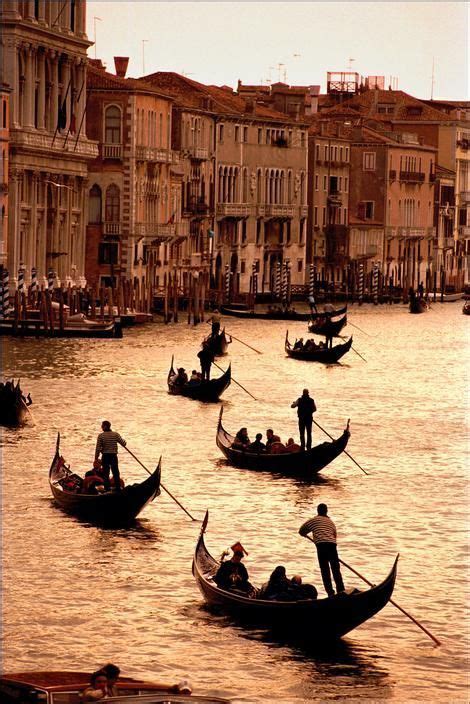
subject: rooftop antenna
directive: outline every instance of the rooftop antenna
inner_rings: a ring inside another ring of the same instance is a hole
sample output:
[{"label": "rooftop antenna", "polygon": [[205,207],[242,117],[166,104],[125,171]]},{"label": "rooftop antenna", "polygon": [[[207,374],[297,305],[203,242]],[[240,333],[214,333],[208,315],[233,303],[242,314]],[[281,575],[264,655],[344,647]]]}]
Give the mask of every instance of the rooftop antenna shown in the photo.
[{"label": "rooftop antenna", "polygon": [[281,81],[281,73],[282,67],[286,68],[284,63],[279,63],[277,64],[278,72],[278,79],[280,83]]},{"label": "rooftop antenna", "polygon": [[353,65],[352,65],[355,60],[354,58],[349,58],[349,62],[348,69],[350,71],[352,71],[353,67]]},{"label": "rooftop antenna", "polygon": [[100,17],[95,16],[93,17],[94,27],[94,57],[96,60],[97,56],[97,42],[96,23],[98,21],[102,21]]},{"label": "rooftop antenna", "polygon": [[433,55],[432,62],[432,66],[431,85],[431,100],[433,100],[434,87],[435,81],[435,58]]},{"label": "rooftop antenna", "polygon": [[145,76],[145,43],[149,42],[148,41],[147,39],[142,39],[142,75]]}]

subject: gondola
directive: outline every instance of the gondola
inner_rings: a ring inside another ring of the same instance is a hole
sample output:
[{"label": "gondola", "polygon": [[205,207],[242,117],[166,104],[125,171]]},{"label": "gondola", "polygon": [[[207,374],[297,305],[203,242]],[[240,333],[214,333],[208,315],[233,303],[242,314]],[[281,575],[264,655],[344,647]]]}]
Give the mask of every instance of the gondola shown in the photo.
[{"label": "gondola", "polygon": [[319,318],[323,318],[328,317],[330,318],[337,317],[347,314],[347,304],[341,308],[335,309],[332,311],[312,311],[309,317],[314,321]]},{"label": "gondola", "polygon": [[282,473],[286,476],[299,476],[308,477],[316,474],[329,464],[345,450],[350,436],[349,421],[341,436],[331,442],[325,442],[305,452],[277,454],[252,453],[232,448],[235,437],[226,431],[222,424],[223,409],[221,409],[217,428],[216,443],[219,448],[232,465],[241,468]]},{"label": "gondola", "polygon": [[196,400],[211,402],[218,401],[223,392],[227,389],[231,382],[231,364],[227,369],[220,377],[206,381],[194,385],[188,384],[181,386],[174,386],[170,384],[170,379],[175,373],[173,365],[174,363],[174,358],[173,356],[167,379],[169,393],[175,395],[181,395]]},{"label": "gondola", "polygon": [[462,311],[463,314],[466,315],[470,315],[470,301],[465,301]]},{"label": "gondola", "polygon": [[211,350],[216,357],[225,355],[228,350],[228,346],[232,341],[231,337],[226,335],[225,328],[220,332],[216,336],[210,335],[204,338],[204,342],[208,343]]},{"label": "gondola", "polygon": [[330,348],[324,347],[318,347],[312,350],[307,351],[294,349],[288,339],[288,332],[287,330],[285,342],[285,350],[288,356],[297,359],[305,361],[313,361],[325,363],[337,363],[352,347],[353,338],[351,336],[345,343],[339,344]]},{"label": "gondola", "polygon": [[313,318],[308,327],[309,332],[320,335],[332,337],[337,337],[348,321],[345,313],[339,320],[332,320],[330,316],[326,317],[322,316]]},{"label": "gondola", "polygon": [[80,487],[81,479],[78,475],[73,473],[60,454],[60,434],[58,434],[55,453],[49,473],[49,480],[51,491],[58,505],[66,511],[90,522],[100,525],[121,526],[131,523],[145,507],[149,503],[153,501],[160,493],[161,459],[153,473],[141,483],[126,486],[119,492],[106,492],[102,494],[91,495],[76,493],[65,488],[66,483],[75,483],[78,490]]},{"label": "gondola", "polygon": [[279,309],[274,309],[263,312],[248,310],[244,310],[237,307],[232,307],[228,305],[220,307],[221,314],[248,319],[284,320],[307,321],[311,318],[311,313],[300,313],[292,309],[285,310]]},{"label": "gondola", "polygon": [[204,534],[208,519],[207,512],[196,547],[193,560],[192,571],[200,590],[208,604],[242,621],[289,633],[300,639],[314,643],[338,639],[359,626],[383,609],[392,596],[396,578],[398,555],[389,574],[382,582],[371,588],[363,591],[355,589],[339,595],[315,600],[283,601],[265,600],[261,598],[250,598],[243,594],[220,589],[213,580],[220,563],[211,556],[204,543]]},{"label": "gondola", "polygon": [[31,419],[31,414],[19,387],[19,380],[15,388],[13,380],[13,388],[11,392],[3,391],[0,400],[0,426],[11,427],[13,428],[22,426]]},{"label": "gondola", "polygon": [[100,339],[107,338],[122,338],[122,327],[119,319],[115,319],[114,322],[89,321],[86,323],[66,323],[61,329],[58,322],[54,322],[54,328],[45,328],[43,320],[37,319],[22,320],[16,321],[11,319],[0,320],[0,335],[29,336],[63,338],[84,338],[91,339],[96,338]]},{"label": "gondola", "polygon": [[424,298],[415,297],[415,298],[410,299],[409,306],[409,312],[413,314],[417,314],[424,313],[428,310],[428,304]]}]

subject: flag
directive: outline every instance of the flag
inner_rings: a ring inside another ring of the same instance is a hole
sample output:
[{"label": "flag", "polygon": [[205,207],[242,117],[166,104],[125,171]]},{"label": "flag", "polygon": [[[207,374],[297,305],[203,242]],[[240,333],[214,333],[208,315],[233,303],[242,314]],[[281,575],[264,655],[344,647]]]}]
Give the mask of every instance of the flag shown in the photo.
[{"label": "flag", "polygon": [[76,117],[74,113],[72,113],[70,118],[70,122],[69,131],[72,135],[76,134]]},{"label": "flag", "polygon": [[66,106],[67,94],[61,104],[59,97],[59,105],[57,125],[57,129],[62,130],[60,129],[65,129],[67,121],[67,110]]},{"label": "flag", "polygon": [[176,213],[176,209],[172,214],[168,220],[166,224],[173,224],[175,220]]},{"label": "flag", "polygon": [[207,234],[209,238],[214,238],[215,236],[215,234],[213,230],[209,229],[208,228]]}]

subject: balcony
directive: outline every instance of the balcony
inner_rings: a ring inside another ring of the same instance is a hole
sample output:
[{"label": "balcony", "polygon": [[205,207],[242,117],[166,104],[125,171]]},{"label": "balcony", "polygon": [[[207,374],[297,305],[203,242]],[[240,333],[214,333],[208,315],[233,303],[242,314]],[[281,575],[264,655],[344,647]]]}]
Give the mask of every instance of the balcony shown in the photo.
[{"label": "balcony", "polygon": [[358,251],[357,250],[356,257],[358,259],[366,259],[370,258],[375,257],[378,255],[378,249],[377,245],[367,245],[364,250]]},{"label": "balcony", "polygon": [[172,163],[172,156],[171,151],[163,148],[153,147],[149,147],[142,145],[138,145],[136,148],[136,159],[139,161],[145,161],[163,163]]},{"label": "balcony", "polygon": [[208,215],[210,211],[209,205],[201,198],[193,197],[189,201],[185,206],[184,211],[190,215],[203,217]]},{"label": "balcony", "polygon": [[217,206],[217,216],[228,217],[249,217],[251,210],[251,206],[246,203],[219,203]]},{"label": "balcony", "polygon": [[36,130],[29,132],[24,129],[12,129],[10,132],[10,147],[16,147],[32,149],[46,152],[50,156],[51,152],[55,154],[59,153],[66,156],[69,153],[73,153],[74,157],[79,156],[90,158],[96,158],[98,155],[98,143],[89,140],[85,138],[80,138],[76,143],[76,137],[69,138],[64,145],[65,139],[63,135],[56,136],[55,141],[51,134],[38,133]]},{"label": "balcony", "polygon": [[400,171],[400,175],[399,177],[400,181],[412,183],[423,183],[425,180],[425,174],[422,172],[418,172]]},{"label": "balcony", "polygon": [[121,223],[119,222],[112,222],[108,221],[103,223],[103,234],[106,235],[119,235],[121,231]]},{"label": "balcony", "polygon": [[459,195],[460,195],[460,199],[461,203],[470,203],[470,191],[461,191]]},{"label": "balcony", "polygon": [[455,241],[453,237],[446,237],[444,238],[443,239],[443,249],[453,250],[455,247]]},{"label": "balcony", "polygon": [[105,159],[118,159],[118,160],[122,159],[123,148],[123,144],[106,143],[102,143],[102,158]]},{"label": "balcony", "polygon": [[397,177],[397,173],[396,170],[389,170],[389,180],[394,181],[395,181]]},{"label": "balcony", "polygon": [[337,190],[330,189],[328,196],[328,203],[330,207],[341,207],[342,205],[342,200],[340,192]]},{"label": "balcony", "polygon": [[460,226],[459,229],[459,237],[464,238],[462,239],[470,238],[470,226]]},{"label": "balcony", "polygon": [[150,222],[135,222],[135,235],[139,237],[145,237],[153,239],[170,240],[175,236],[176,230],[176,223],[165,223],[167,224]]},{"label": "balcony", "polygon": [[397,227],[397,236],[401,238],[412,239],[421,239],[426,238],[435,237],[436,231],[434,227],[424,227],[420,228],[414,227]]},{"label": "balcony", "polygon": [[209,151],[207,148],[198,146],[190,146],[186,148],[191,159],[198,160],[207,160],[209,157]]},{"label": "balcony", "polygon": [[269,217],[273,217],[290,218],[294,217],[295,206],[290,205],[274,204],[265,204],[257,207],[257,214],[260,216]]},{"label": "balcony", "polygon": [[304,218],[308,216],[308,207],[307,205],[303,205],[299,207],[299,216],[302,218]]}]

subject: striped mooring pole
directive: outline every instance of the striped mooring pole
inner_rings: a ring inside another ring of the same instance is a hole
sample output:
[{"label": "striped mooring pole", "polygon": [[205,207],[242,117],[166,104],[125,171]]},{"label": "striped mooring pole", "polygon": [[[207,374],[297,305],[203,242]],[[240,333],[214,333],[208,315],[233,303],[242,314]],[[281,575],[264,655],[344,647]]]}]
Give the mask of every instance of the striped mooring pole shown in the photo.
[{"label": "striped mooring pole", "polygon": [[315,285],[316,271],[314,266],[310,266],[309,283],[309,296],[310,298],[314,298],[315,292]]},{"label": "striped mooring pole", "polygon": [[283,268],[282,285],[282,301],[284,305],[287,305],[288,300],[289,272],[289,260],[285,260]]},{"label": "striped mooring pole", "polygon": [[378,262],[374,263],[372,288],[373,300],[374,305],[378,305],[378,289],[379,271],[379,267]]},{"label": "striped mooring pole", "polygon": [[276,265],[275,278],[274,289],[274,293],[276,297],[280,298],[281,296],[281,262],[277,260]]},{"label": "striped mooring pole", "polygon": [[24,292],[25,267],[21,262],[18,271],[18,286],[17,286],[20,297],[21,297]]},{"label": "striped mooring pole", "polygon": [[231,274],[229,264],[225,264],[225,295],[226,301],[230,301],[230,278]]},{"label": "striped mooring pole", "polygon": [[3,317],[8,318],[11,312],[10,303],[9,278],[9,273],[7,269],[4,269],[2,279],[2,309]]},{"label": "striped mooring pole", "polygon": [[253,302],[254,304],[258,291],[258,279],[257,264],[253,262],[252,269],[252,286]]},{"label": "striped mooring pole", "polygon": [[37,270],[34,266],[31,270],[31,292],[35,294],[38,290],[37,271]]},{"label": "striped mooring pole", "polygon": [[362,263],[360,263],[359,266],[359,278],[358,282],[359,298],[359,305],[362,305],[364,292],[364,267]]},{"label": "striped mooring pole", "polygon": [[54,286],[55,272],[51,269],[49,269],[48,274],[48,290],[51,296],[52,296],[54,290]]}]

